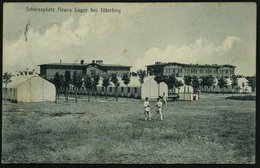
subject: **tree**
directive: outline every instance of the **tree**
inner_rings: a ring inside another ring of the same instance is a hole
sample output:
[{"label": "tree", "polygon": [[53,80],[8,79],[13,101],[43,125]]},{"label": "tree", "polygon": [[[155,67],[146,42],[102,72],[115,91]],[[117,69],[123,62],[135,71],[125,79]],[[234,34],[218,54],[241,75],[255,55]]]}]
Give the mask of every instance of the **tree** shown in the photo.
[{"label": "tree", "polygon": [[68,103],[68,95],[69,85],[71,80],[70,77],[71,79],[70,71],[67,71],[66,69],[65,74],[65,75],[64,79],[65,77],[64,81],[65,93],[65,98]]},{"label": "tree", "polygon": [[243,94],[245,90],[244,91],[245,84],[246,83],[242,82]]},{"label": "tree", "polygon": [[118,100],[117,90],[120,85],[120,82],[119,81],[116,73],[114,73],[111,75],[111,79],[110,79],[113,84],[114,84],[115,88],[115,96],[117,102]]},{"label": "tree", "polygon": [[196,94],[198,91],[200,83],[198,77],[197,76],[193,76],[191,81],[191,85],[193,88]]},{"label": "tree", "polygon": [[209,88],[208,93],[211,91],[210,88],[214,83],[214,77],[210,75],[208,76],[206,76],[207,83],[206,81],[206,83],[208,87]]},{"label": "tree", "polygon": [[218,85],[222,90],[223,95],[224,93],[224,89],[227,85],[227,82],[225,78],[223,77],[222,77],[218,79]]},{"label": "tree", "polygon": [[97,87],[99,83],[100,77],[100,75],[98,74],[94,74],[93,77],[93,86],[95,90],[95,97],[97,100]]},{"label": "tree", "polygon": [[5,99],[4,103],[6,103],[7,89],[7,84],[13,81],[11,79],[13,75],[12,74],[12,73],[5,72],[2,79],[4,84],[5,84]]},{"label": "tree", "polygon": [[90,92],[92,88],[93,84],[92,81],[92,77],[91,79],[90,75],[86,74],[84,78],[84,83],[86,90],[88,93],[85,94],[88,95],[88,102],[90,102]]},{"label": "tree", "polygon": [[[184,84],[187,85],[191,85],[191,83],[192,79],[190,75],[186,75],[188,76],[184,76],[183,80],[184,78]],[[186,87],[184,87],[184,95],[186,91]]]},{"label": "tree", "polygon": [[212,86],[214,82],[214,77],[210,76],[202,76],[201,79],[201,84],[203,87],[203,89],[206,85],[208,88],[208,94],[209,92],[210,86]]},{"label": "tree", "polygon": [[104,75],[103,78],[102,82],[102,86],[105,87],[105,96],[107,100],[107,88],[110,84],[110,79],[108,75]]},{"label": "tree", "polygon": [[232,84],[232,97],[233,95],[233,88],[235,88],[236,89],[238,85],[238,80],[236,75],[232,75],[234,76],[231,76],[231,82],[232,80],[231,86]]},{"label": "tree", "polygon": [[160,94],[160,84],[163,80],[164,82],[164,80],[163,76],[159,75],[156,75],[154,79],[157,83],[158,85],[158,97]]},{"label": "tree", "polygon": [[73,84],[75,88],[75,101],[77,104],[77,95],[78,91],[82,86],[82,78],[81,74],[76,71],[74,71],[73,74]]},{"label": "tree", "polygon": [[254,76],[248,77],[250,76],[246,77],[246,79],[249,81],[247,82],[248,86],[250,86],[251,87],[253,92],[255,91],[256,85],[256,76]]},{"label": "tree", "polygon": [[144,70],[139,69],[137,72],[137,74],[139,78],[140,84],[142,85],[144,81],[144,79],[146,75],[146,71]]},{"label": "tree", "polygon": [[174,85],[177,89],[178,87],[178,95],[179,93],[180,87],[183,86],[183,82],[178,80],[176,80]]},{"label": "tree", "polygon": [[60,89],[62,82],[61,84],[61,79],[59,74],[60,73],[56,72],[54,78],[53,77],[53,82],[56,88],[56,92],[55,103],[57,103],[57,99],[59,99],[59,93]]},{"label": "tree", "polygon": [[60,76],[61,89],[61,93],[63,93],[65,88],[65,82],[64,75],[62,73]]},{"label": "tree", "polygon": [[[124,73],[122,77],[123,82],[126,86],[126,90],[128,91],[128,85],[130,82],[130,75],[129,77],[128,73]],[[127,97],[128,99],[128,94]]]},{"label": "tree", "polygon": [[192,79],[192,77],[188,75],[186,76],[184,76],[184,84],[187,85],[191,85]]},{"label": "tree", "polygon": [[201,82],[200,83],[203,88],[204,90],[204,88],[207,84],[207,78],[204,76],[201,77]]},{"label": "tree", "polygon": [[135,72],[131,72],[130,75],[133,76],[137,76],[139,75]]},{"label": "tree", "polygon": [[169,89],[173,89],[175,81],[176,81],[176,78],[174,74],[173,74],[169,76],[165,76],[164,79],[164,80],[167,85]]}]

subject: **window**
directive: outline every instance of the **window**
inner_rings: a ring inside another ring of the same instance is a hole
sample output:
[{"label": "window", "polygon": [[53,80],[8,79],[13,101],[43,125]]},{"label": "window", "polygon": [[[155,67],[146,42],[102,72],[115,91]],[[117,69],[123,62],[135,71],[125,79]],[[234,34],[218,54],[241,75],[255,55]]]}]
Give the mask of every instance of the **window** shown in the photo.
[{"label": "window", "polygon": [[102,92],[104,92],[104,87],[102,87]]},{"label": "window", "polygon": [[228,74],[228,70],[226,70],[226,74]]},{"label": "window", "polygon": [[130,93],[130,87],[128,87],[128,93]]},{"label": "window", "polygon": [[121,91],[123,94],[124,90],[124,87],[121,87]]},{"label": "window", "polygon": [[137,87],[134,88],[135,92],[136,94],[137,92]]},{"label": "window", "polygon": [[112,87],[109,87],[109,91],[112,92]]}]

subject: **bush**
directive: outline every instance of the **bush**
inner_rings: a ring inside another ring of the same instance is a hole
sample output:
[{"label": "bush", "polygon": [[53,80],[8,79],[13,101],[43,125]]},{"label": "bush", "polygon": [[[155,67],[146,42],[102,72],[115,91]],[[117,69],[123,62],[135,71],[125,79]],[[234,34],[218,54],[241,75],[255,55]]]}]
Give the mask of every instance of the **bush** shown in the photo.
[{"label": "bush", "polygon": [[226,99],[235,100],[242,100],[255,101],[255,96],[249,95],[245,95],[247,96],[234,96],[226,97]]}]

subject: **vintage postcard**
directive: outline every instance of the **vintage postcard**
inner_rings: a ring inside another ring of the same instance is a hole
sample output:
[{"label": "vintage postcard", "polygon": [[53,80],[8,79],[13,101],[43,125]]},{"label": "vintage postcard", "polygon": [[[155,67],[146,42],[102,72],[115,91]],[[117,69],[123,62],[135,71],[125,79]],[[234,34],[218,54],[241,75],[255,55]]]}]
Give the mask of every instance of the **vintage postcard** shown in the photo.
[{"label": "vintage postcard", "polygon": [[88,3],[5,3],[3,5],[3,59],[2,88],[2,155],[1,160],[2,164],[23,163],[35,163],[128,164],[255,164],[256,134],[256,3]]}]

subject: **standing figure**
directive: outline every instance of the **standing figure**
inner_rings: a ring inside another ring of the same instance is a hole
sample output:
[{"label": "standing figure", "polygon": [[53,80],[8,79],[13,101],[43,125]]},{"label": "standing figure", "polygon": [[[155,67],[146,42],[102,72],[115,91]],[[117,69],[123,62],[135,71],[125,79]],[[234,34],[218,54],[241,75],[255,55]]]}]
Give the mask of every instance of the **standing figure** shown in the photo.
[{"label": "standing figure", "polygon": [[164,106],[165,104],[165,109],[167,109],[167,98],[164,92],[162,98],[162,99]]},{"label": "standing figure", "polygon": [[159,116],[161,121],[163,120],[162,113],[162,100],[159,98],[157,98],[157,103],[156,104],[157,110],[157,114],[156,121]]},{"label": "standing figure", "polygon": [[145,96],[144,106],[145,120],[148,120],[146,119],[151,120],[150,106],[148,99],[150,98],[146,97]]}]

